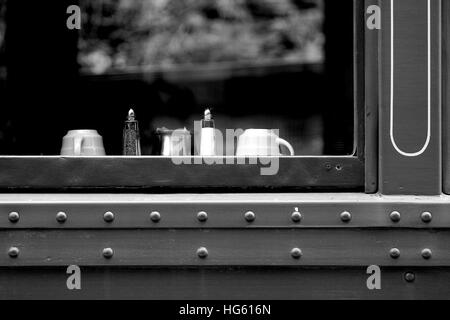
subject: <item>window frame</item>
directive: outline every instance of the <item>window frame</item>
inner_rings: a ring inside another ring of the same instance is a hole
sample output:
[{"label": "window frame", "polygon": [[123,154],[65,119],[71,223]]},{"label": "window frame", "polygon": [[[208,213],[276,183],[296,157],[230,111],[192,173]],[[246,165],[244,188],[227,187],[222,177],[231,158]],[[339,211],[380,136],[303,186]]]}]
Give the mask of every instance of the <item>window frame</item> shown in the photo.
[{"label": "window frame", "polygon": [[[0,190],[7,191],[61,192],[67,190],[124,192],[128,191],[175,192],[193,191],[228,192],[271,191],[275,192],[308,191],[376,192],[376,163],[375,158],[376,138],[373,132],[376,110],[372,110],[372,117],[367,119],[366,83],[368,75],[365,70],[370,61],[366,61],[365,52],[369,46],[377,45],[374,40],[370,45],[365,40],[365,6],[369,0],[354,0],[354,81],[354,103],[355,133],[354,154],[349,156],[300,156],[279,158],[279,173],[272,176],[264,176],[260,174],[261,165],[207,165],[175,165],[170,158],[155,156],[129,157],[116,156],[98,157],[28,156],[0,156]],[[370,155],[370,167],[366,167],[366,157]],[[369,65],[368,72],[377,73]],[[366,121],[372,124],[366,127]],[[377,95],[373,94],[372,101]]]}]

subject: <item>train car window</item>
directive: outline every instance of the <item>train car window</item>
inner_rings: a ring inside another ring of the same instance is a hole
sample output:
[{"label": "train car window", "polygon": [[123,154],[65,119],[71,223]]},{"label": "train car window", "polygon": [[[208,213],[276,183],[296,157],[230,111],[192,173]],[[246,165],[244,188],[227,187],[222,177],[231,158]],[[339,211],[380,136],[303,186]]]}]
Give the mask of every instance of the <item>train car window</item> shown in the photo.
[{"label": "train car window", "polygon": [[[358,69],[360,65],[355,48],[363,41],[356,25],[364,13],[361,1],[300,0],[98,0],[60,1],[56,4],[29,2],[27,11],[16,1],[0,0],[0,153],[0,161],[8,170],[0,174],[0,188],[36,188],[60,190],[70,188],[188,188],[246,189],[362,190],[364,183],[364,136],[359,99],[363,93],[358,91]],[[339,6],[339,15],[333,14]]]}]

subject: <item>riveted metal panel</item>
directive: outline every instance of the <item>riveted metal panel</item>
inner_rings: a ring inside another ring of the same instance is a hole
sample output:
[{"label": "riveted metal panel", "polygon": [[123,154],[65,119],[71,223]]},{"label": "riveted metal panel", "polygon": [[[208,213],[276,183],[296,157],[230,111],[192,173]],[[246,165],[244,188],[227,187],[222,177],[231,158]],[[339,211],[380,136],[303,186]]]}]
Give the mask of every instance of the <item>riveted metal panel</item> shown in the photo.
[{"label": "riveted metal panel", "polygon": [[[404,202],[386,201],[357,202],[327,200],[324,196],[322,201],[305,200],[296,202],[268,203],[254,203],[242,202],[228,203],[224,202],[208,203],[166,203],[162,202],[132,203],[46,203],[32,204],[28,203],[6,204],[0,203],[0,229],[160,229],[175,228],[179,229],[192,228],[230,228],[241,229],[264,228],[381,228],[450,228],[450,201],[433,203],[417,201]],[[255,213],[255,220],[250,222],[245,219],[245,215],[248,211]],[[341,215],[345,211],[351,215],[351,221],[343,221]],[[157,212],[161,218],[156,222],[151,219],[151,212]],[[431,216],[431,221],[424,221],[421,215],[428,211]],[[395,211],[400,214],[399,220],[393,220],[390,214]],[[58,221],[57,216],[61,212],[68,217],[63,221]],[[112,213],[113,220],[105,219],[105,213]],[[17,221],[11,219],[12,212],[19,216]],[[200,211],[206,215],[205,219],[198,218]],[[299,214],[299,221],[292,215]]]},{"label": "riveted metal panel", "polygon": [[380,191],[384,194],[398,194],[437,195],[442,193],[441,110],[441,75],[442,13],[440,0],[382,0],[381,4],[383,20],[381,33],[382,37],[381,46],[381,89],[382,95],[380,115]]},{"label": "riveted metal panel", "polygon": [[[366,195],[362,194],[307,194],[298,194],[164,194],[156,195],[134,194],[0,194],[0,228],[9,229],[109,229],[126,228],[130,229],[143,228],[159,229],[174,228],[236,228],[240,229],[255,228],[402,228],[449,228],[450,196],[431,197]],[[249,210],[255,214],[255,221],[248,222],[244,216]],[[350,221],[343,221],[341,215],[344,211],[350,214]],[[151,213],[158,212],[159,220],[155,222],[151,218]],[[106,213],[111,214],[113,220],[104,219]],[[395,211],[399,216],[396,220],[390,216]],[[67,217],[64,221],[57,221],[60,215]],[[199,213],[205,215],[204,219],[199,219]]]},{"label": "riveted metal panel", "polygon": [[[269,229],[244,230],[210,229],[188,229],[184,230],[171,229],[167,230],[96,230],[0,231],[0,262],[0,266],[67,266],[73,264],[84,266],[265,266],[366,266],[374,264],[382,266],[450,266],[450,231],[439,230],[406,230],[312,229],[299,230],[289,229],[285,230]],[[421,251],[425,249],[432,250],[432,259],[424,259]],[[390,252],[394,247],[401,251],[400,257],[396,259],[392,258]],[[300,249],[303,256],[294,258],[291,254],[294,248]],[[104,257],[102,253],[105,248],[113,249],[113,256]],[[207,249],[206,255],[199,256],[199,248]],[[17,251],[13,257],[8,254],[12,247]]]}]

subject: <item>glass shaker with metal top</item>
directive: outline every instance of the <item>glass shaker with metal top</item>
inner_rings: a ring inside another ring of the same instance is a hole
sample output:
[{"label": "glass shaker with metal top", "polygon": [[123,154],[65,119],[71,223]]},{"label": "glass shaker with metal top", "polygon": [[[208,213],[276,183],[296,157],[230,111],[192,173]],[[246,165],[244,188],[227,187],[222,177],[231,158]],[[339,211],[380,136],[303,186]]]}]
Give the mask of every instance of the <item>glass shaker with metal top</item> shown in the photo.
[{"label": "glass shaker with metal top", "polygon": [[168,157],[169,156],[186,156],[191,155],[191,136],[190,131],[185,128],[183,129],[171,130],[164,127],[156,130],[160,146],[160,155]]},{"label": "glass shaker with metal top", "polygon": [[127,119],[125,122],[123,133],[123,155],[128,156],[140,156],[141,154],[140,138],[139,133],[139,129],[138,122],[135,117],[135,113],[131,108],[128,113]]}]

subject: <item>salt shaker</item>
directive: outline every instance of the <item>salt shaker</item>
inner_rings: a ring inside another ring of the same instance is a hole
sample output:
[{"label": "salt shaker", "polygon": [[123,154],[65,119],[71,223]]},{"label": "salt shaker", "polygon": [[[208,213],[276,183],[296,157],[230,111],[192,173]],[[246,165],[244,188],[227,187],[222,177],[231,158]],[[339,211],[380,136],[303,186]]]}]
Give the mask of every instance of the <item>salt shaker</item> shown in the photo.
[{"label": "salt shaker", "polygon": [[138,122],[135,117],[135,114],[133,110],[134,109],[130,109],[126,120],[123,132],[123,155],[128,156],[140,156],[141,152]]}]

